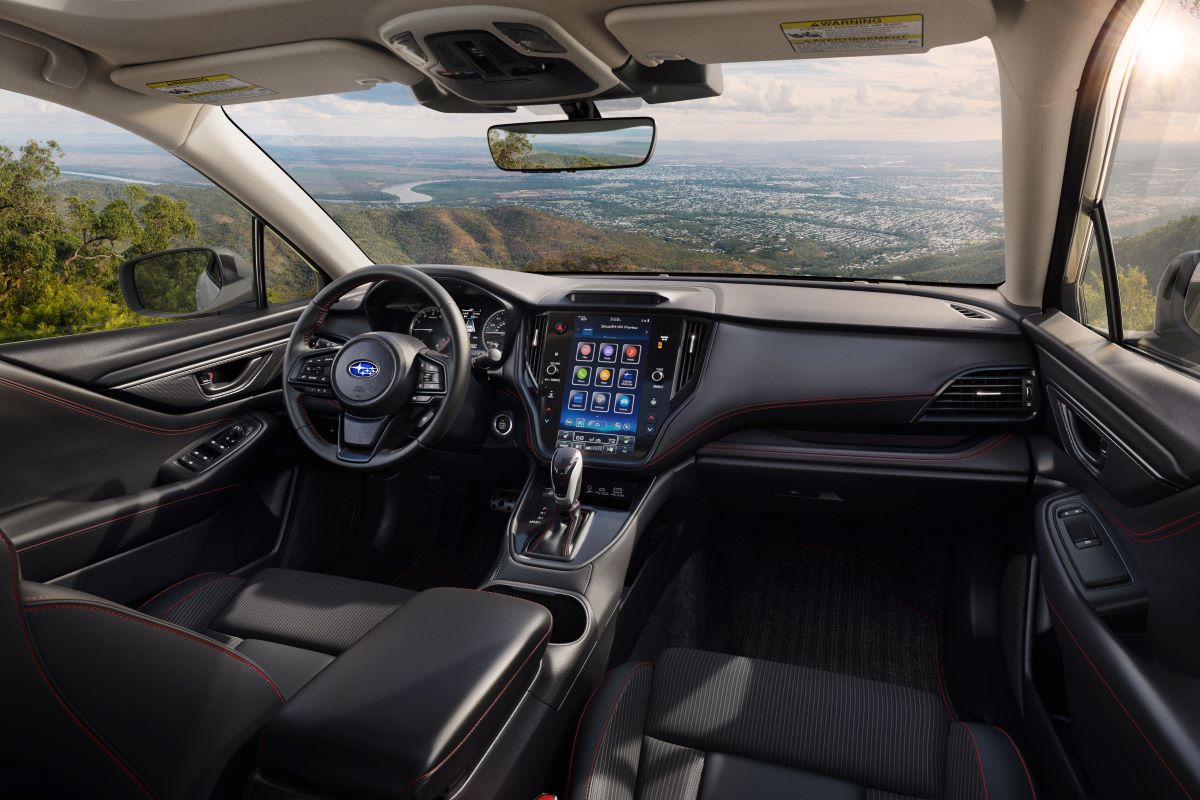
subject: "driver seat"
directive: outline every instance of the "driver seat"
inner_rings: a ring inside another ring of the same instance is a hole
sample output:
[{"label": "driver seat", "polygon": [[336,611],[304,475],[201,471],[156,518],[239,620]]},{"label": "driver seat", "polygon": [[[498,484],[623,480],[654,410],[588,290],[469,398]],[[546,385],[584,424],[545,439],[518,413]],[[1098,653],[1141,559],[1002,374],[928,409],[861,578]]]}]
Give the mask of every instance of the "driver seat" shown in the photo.
[{"label": "driver seat", "polygon": [[6,790],[19,797],[209,798],[217,794],[241,795],[245,778],[257,763],[252,742],[264,724],[308,681],[415,594],[399,588],[319,574],[280,569],[266,569],[247,580],[220,574],[195,575],[159,593],[137,610],[67,588],[22,581],[12,542],[0,532],[0,598],[0,715],[6,722],[0,758]]}]

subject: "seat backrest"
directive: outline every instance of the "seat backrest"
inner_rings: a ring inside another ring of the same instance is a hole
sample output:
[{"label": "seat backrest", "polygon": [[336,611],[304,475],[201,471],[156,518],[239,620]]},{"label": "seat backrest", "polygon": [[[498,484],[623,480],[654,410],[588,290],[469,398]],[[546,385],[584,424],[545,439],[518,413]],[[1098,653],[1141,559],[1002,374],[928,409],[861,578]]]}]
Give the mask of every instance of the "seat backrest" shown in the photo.
[{"label": "seat backrest", "polygon": [[10,540],[0,531],[0,731],[0,772],[6,797],[66,797],[208,798],[225,778],[232,762],[283,703],[284,698],[269,677],[253,662],[215,641],[102,599],[69,589],[21,581],[18,558]]}]

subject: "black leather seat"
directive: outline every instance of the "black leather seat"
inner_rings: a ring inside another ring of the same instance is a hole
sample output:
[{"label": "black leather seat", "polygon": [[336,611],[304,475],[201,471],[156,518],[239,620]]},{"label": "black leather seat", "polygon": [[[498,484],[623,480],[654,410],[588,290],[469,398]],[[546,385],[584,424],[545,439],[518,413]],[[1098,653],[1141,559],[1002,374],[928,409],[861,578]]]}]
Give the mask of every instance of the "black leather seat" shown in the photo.
[{"label": "black leather seat", "polygon": [[609,674],[590,700],[576,733],[569,784],[569,800],[706,800],[749,797],[820,798],[824,800],[903,800],[910,798],[1025,800],[1036,796],[1030,775],[1013,741],[1000,728],[952,720],[940,698],[917,690],[795,666],[707,652],[674,649],[666,651],[658,664],[626,664]]},{"label": "black leather seat", "polygon": [[216,792],[240,797],[246,777],[257,762],[253,747],[255,736],[286,700],[339,655],[414,595],[406,590],[330,576],[285,570],[265,570],[248,580],[220,575],[196,576],[167,589],[137,611],[78,591],[21,580],[13,544],[0,532],[0,579],[9,585],[0,594],[0,718],[4,719],[0,758],[6,796],[29,798],[56,797],[208,798]]}]

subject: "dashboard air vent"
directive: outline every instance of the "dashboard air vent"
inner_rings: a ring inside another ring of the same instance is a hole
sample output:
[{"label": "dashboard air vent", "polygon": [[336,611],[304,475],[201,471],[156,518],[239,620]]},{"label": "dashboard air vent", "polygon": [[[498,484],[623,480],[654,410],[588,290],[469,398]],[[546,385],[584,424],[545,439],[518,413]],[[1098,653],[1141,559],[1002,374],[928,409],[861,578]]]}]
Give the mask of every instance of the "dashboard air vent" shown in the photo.
[{"label": "dashboard air vent", "polygon": [[947,303],[951,308],[963,316],[970,319],[983,320],[995,320],[996,317],[978,308],[958,303]]},{"label": "dashboard air vent", "polygon": [[530,377],[536,382],[538,373],[540,355],[548,319],[548,314],[542,314],[535,317],[530,321],[527,333],[525,358],[526,362],[526,367]]},{"label": "dashboard air vent", "polygon": [[1036,412],[1037,398],[1036,372],[1030,369],[1016,368],[974,370],[954,379],[930,402],[925,411],[925,417],[1002,417],[1025,416]]},{"label": "dashboard air vent", "polygon": [[680,356],[679,368],[677,372],[676,394],[688,386],[698,375],[703,350],[708,329],[708,323],[694,320],[687,320],[685,327]]}]

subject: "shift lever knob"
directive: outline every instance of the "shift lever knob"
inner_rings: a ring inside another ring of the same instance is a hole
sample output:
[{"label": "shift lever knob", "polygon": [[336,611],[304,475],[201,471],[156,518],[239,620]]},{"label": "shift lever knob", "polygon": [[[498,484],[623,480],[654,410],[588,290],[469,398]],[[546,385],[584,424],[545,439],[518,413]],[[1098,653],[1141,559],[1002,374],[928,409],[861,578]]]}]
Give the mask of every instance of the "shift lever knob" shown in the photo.
[{"label": "shift lever knob", "polygon": [[577,505],[580,497],[583,465],[583,455],[578,449],[571,447],[560,447],[555,451],[550,465],[551,483],[556,503],[560,511],[572,511]]}]

